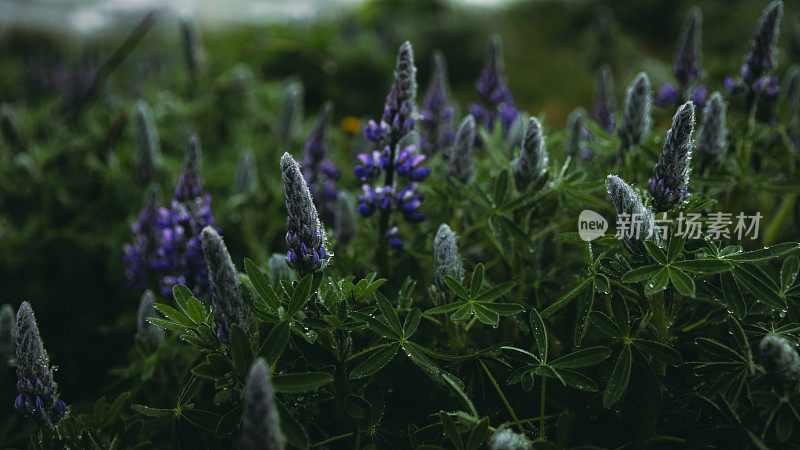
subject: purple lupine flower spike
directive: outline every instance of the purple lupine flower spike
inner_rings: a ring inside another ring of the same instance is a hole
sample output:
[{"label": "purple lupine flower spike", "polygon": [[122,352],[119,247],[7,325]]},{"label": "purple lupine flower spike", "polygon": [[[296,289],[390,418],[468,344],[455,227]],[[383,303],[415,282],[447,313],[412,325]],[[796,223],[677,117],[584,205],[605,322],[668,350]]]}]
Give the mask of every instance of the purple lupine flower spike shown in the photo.
[{"label": "purple lupine flower spike", "polygon": [[257,358],[250,370],[244,392],[244,407],[242,415],[241,432],[239,443],[239,447],[244,450],[283,450],[285,446],[285,439],[280,428],[278,411],[275,398],[275,394],[271,384],[271,377],[268,365],[263,358]]},{"label": "purple lupine flower spike", "polygon": [[613,133],[615,124],[615,104],[613,80],[610,68],[603,66],[599,71],[596,83],[592,111],[592,117],[602,128],[610,134]]},{"label": "purple lupine flower spike", "polygon": [[664,212],[685,201],[688,195],[687,193],[689,166],[691,159],[691,150],[693,145],[692,136],[694,128],[694,106],[692,102],[687,102],[679,108],[673,119],[672,128],[669,130],[654,170],[654,176],[650,181],[648,187],[655,212]]},{"label": "purple lupine flower spike", "polygon": [[333,255],[327,248],[327,239],[307,184],[298,164],[289,154],[285,153],[281,159],[281,168],[287,212],[287,231],[286,239],[288,250],[286,259],[289,266],[296,271],[301,277],[320,271],[326,266]]},{"label": "purple lupine flower spike", "polygon": [[702,69],[700,48],[702,25],[702,14],[700,9],[695,6],[690,12],[685,25],[672,69],[676,78],[682,87],[688,86],[698,78]]},{"label": "purple lupine flower spike", "polygon": [[57,426],[67,413],[67,406],[59,397],[57,385],[53,378],[53,369],[50,365],[48,355],[44,348],[40,335],[33,310],[28,302],[23,302],[17,313],[16,363],[17,385],[18,395],[14,403],[16,409],[36,422],[38,426],[50,428]]},{"label": "purple lupine flower spike", "polygon": [[198,138],[195,136],[190,136],[188,145],[189,147],[181,175],[174,191],[174,197],[177,201],[182,202],[193,200],[204,195],[205,193],[200,172],[200,150]]},{"label": "purple lupine flower spike", "polygon": [[131,230],[134,236],[133,241],[123,246],[123,264],[128,288],[145,289],[149,286],[150,279],[153,272],[152,262],[159,243],[160,232],[158,223],[159,215],[159,196],[157,188],[153,187],[150,191],[136,221],[131,224]]},{"label": "purple lupine flower spike", "polygon": [[696,147],[698,151],[707,156],[715,157],[721,155],[725,150],[727,146],[726,111],[727,106],[719,92],[715,92],[709,99],[707,106],[704,110],[703,115],[703,120],[697,132]]},{"label": "purple lupine flower spike", "polygon": [[626,182],[616,175],[609,175],[606,180],[606,187],[613,204],[618,220],[627,220],[629,225],[622,238],[623,247],[627,249],[632,255],[641,256],[647,255],[644,240],[650,240],[660,246],[663,241],[660,229],[655,226],[652,212],[645,207],[641,198]]},{"label": "purple lupine flower spike", "polygon": [[566,127],[568,132],[568,136],[564,141],[564,147],[569,155],[573,157],[584,157],[588,154],[590,154],[590,150],[586,148],[586,141],[591,139],[592,135],[585,126],[586,116],[586,112],[583,108],[579,107],[573,110],[568,117]]},{"label": "purple lupine flower spike", "polygon": [[476,126],[474,118],[470,115],[464,118],[459,126],[454,145],[450,155],[450,165],[448,171],[448,176],[456,179],[463,183],[468,183],[472,175],[473,169],[472,155],[476,131]]},{"label": "purple lupine flower spike", "polygon": [[426,93],[420,112],[420,145],[424,154],[429,156],[440,150],[449,148],[453,141],[455,133],[453,126],[454,110],[450,99],[446,64],[443,53],[436,51],[433,56],[433,71],[429,87]]},{"label": "purple lupine flower spike", "polygon": [[[490,40],[485,64],[478,80],[475,85],[476,89],[484,104],[472,104],[469,109],[471,115],[475,118],[476,122],[484,125],[487,129],[492,130],[497,119],[501,121],[504,133],[508,133],[519,114],[515,102],[514,97],[507,83],[502,52],[502,42],[499,36],[493,35]],[[476,144],[480,144],[480,139],[476,135]]]},{"label": "purple lupine flower spike", "polygon": [[398,52],[393,84],[386,98],[383,115],[380,124],[370,120],[364,134],[373,142],[380,143],[391,141],[397,141],[413,129],[416,122],[416,111],[415,100],[417,88],[413,49],[410,42],[406,41],[401,46]]},{"label": "purple lupine flower spike", "polygon": [[302,171],[311,193],[314,202],[320,214],[323,223],[332,224],[335,219],[335,203],[338,193],[335,184],[341,174],[338,169],[328,158],[328,144],[326,136],[328,124],[332,115],[333,105],[329,102],[324,105],[314,128],[305,145]]},{"label": "purple lupine flower spike", "polygon": [[218,335],[223,341],[227,341],[231,325],[235,323],[245,330],[249,329],[251,318],[249,307],[245,304],[242,294],[239,278],[229,253],[220,235],[212,227],[208,226],[202,230],[202,246],[208,271],[211,290],[211,303]]}]

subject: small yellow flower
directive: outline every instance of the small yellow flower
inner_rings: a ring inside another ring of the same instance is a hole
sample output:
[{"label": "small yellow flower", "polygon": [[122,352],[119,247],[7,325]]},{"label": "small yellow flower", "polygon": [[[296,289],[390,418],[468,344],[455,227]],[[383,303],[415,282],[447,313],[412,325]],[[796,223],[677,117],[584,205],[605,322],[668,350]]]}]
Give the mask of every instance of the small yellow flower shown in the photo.
[{"label": "small yellow flower", "polygon": [[346,132],[351,134],[355,134],[361,127],[359,119],[353,116],[347,116],[342,119],[341,124],[342,129]]}]

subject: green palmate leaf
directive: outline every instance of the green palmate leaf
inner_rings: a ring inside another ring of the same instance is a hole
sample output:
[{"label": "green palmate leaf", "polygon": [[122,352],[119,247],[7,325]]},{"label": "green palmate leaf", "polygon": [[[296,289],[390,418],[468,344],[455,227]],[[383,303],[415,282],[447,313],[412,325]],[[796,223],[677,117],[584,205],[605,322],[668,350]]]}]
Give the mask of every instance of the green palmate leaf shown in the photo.
[{"label": "green palmate leaf", "polygon": [[386,322],[395,334],[399,335],[403,335],[403,329],[396,311],[386,298],[382,295],[378,295],[377,304]]},{"label": "green palmate leaf", "polygon": [[645,246],[648,253],[658,264],[663,265],[667,264],[667,257],[663,250],[655,242],[648,240],[645,241]]},{"label": "green palmate leaf", "polygon": [[277,324],[272,328],[262,344],[258,352],[260,356],[264,357],[268,365],[272,366],[276,363],[286,347],[290,338],[291,328],[289,321],[285,321]]},{"label": "green palmate leaf", "polygon": [[722,273],[732,269],[733,265],[727,261],[718,259],[697,259],[691,260],[678,261],[671,264],[672,266],[688,272],[704,274]]},{"label": "green palmate leaf", "polygon": [[220,419],[219,415],[211,412],[192,408],[185,408],[180,410],[180,414],[193,425],[203,430],[210,431],[215,431]]},{"label": "green palmate leaf", "polygon": [[540,314],[532,307],[530,315],[530,326],[535,339],[540,358],[543,363],[547,361],[548,355],[548,341],[546,328],[543,320]]},{"label": "green palmate leaf", "polygon": [[627,304],[624,298],[618,294],[614,294],[611,298],[610,304],[612,316],[616,324],[623,333],[628,336],[630,332],[629,324],[630,320]]},{"label": "green palmate leaf", "polygon": [[[189,403],[197,394],[204,384],[205,380],[198,376],[192,375],[189,379],[187,383],[182,390],[177,402],[179,406],[183,406]],[[224,372],[228,371],[223,367]]]},{"label": "green palmate leaf", "polygon": [[762,261],[774,258],[780,257],[799,248],[800,248],[800,244],[793,242],[786,242],[757,250],[739,253],[725,257],[726,260],[739,263],[744,262],[749,262]]},{"label": "green palmate leaf", "polygon": [[645,282],[645,294],[649,296],[653,295],[662,291],[666,288],[669,280],[669,271],[666,267],[661,269],[655,274],[651,280]]},{"label": "green palmate leaf", "polygon": [[510,281],[492,287],[481,293],[473,298],[477,301],[482,302],[489,302],[494,300],[503,296],[515,287],[515,282]]},{"label": "green palmate leaf", "polygon": [[303,309],[310,298],[314,279],[313,275],[306,275],[295,287],[288,305],[288,312],[289,316],[293,316]]},{"label": "green palmate leaf", "polygon": [[632,361],[632,355],[630,345],[624,344],[621,351],[604,392],[603,399],[603,404],[605,408],[610,409],[623,395],[627,389],[630,376]]},{"label": "green palmate leaf", "polygon": [[198,324],[195,322],[185,315],[172,307],[168,305],[160,303],[155,303],[153,306],[166,317],[187,328],[193,328]]},{"label": "green palmate leaf", "polygon": [[590,315],[590,319],[593,325],[599,329],[602,332],[610,337],[619,338],[624,337],[622,330],[607,316],[601,312],[597,311],[593,311]]},{"label": "green palmate leaf", "polygon": [[662,266],[656,265],[649,265],[630,270],[621,277],[621,281],[624,283],[629,283],[640,282],[646,280],[652,279],[658,271],[659,272],[662,268]]},{"label": "green palmate leaf", "polygon": [[578,313],[575,324],[574,335],[575,346],[579,348],[588,327],[589,317],[593,307],[596,289],[588,289],[588,294],[583,296],[579,303],[578,309]]},{"label": "green palmate leaf", "polygon": [[350,379],[356,379],[366,377],[378,372],[392,360],[396,354],[400,346],[400,343],[394,343],[376,352],[367,359],[355,367],[350,373]]},{"label": "green palmate leaf", "polygon": [[443,279],[446,284],[451,290],[454,293],[459,297],[466,300],[470,299],[469,293],[467,291],[457,280],[448,275],[444,275]]},{"label": "green palmate leaf", "polygon": [[682,357],[677,351],[665,345],[653,341],[641,339],[634,339],[635,345],[647,354],[661,361],[673,366],[678,366],[682,364]]},{"label": "green palmate leaf", "polygon": [[276,403],[279,417],[280,428],[288,443],[295,447],[302,449],[308,449],[310,445],[307,433],[304,427],[292,416],[287,408],[280,403]]},{"label": "green palmate leaf", "polygon": [[484,417],[482,420],[477,423],[471,432],[465,448],[467,450],[478,450],[483,444],[486,440],[489,434],[489,421],[488,417]]},{"label": "green palmate leaf", "polygon": [[495,205],[498,207],[505,202],[505,197],[507,192],[508,180],[508,170],[502,170],[498,175],[495,180],[494,189],[494,197]]},{"label": "green palmate leaf", "polygon": [[429,359],[424,354],[424,348],[415,343],[410,341],[406,341],[401,345],[406,354],[412,361],[415,364],[434,380],[443,385],[448,385],[452,382],[456,383],[461,390],[465,389],[464,382],[451,374],[449,374],[452,378],[449,383],[442,375],[444,371],[439,368]]},{"label": "green palmate leaf", "polygon": [[237,324],[232,324],[230,328],[230,349],[233,362],[234,371],[240,378],[245,378],[253,361],[253,354],[249,339],[246,332]]},{"label": "green palmate leaf", "polygon": [[157,318],[151,317],[146,318],[147,322],[148,322],[161,327],[165,329],[168,329],[179,333],[183,333],[186,329],[186,327],[176,322],[168,320]]},{"label": "green palmate leaf", "polygon": [[739,322],[736,318],[729,316],[727,320],[728,320],[729,327],[751,373],[751,375],[754,371],[752,352],[744,331]]},{"label": "green palmate leaf", "polygon": [[267,278],[261,270],[253,261],[248,258],[245,258],[244,263],[246,272],[253,286],[260,297],[272,311],[277,311],[280,306],[280,300],[279,298],[272,288]]},{"label": "green palmate leaf", "polygon": [[546,318],[553,314],[562,308],[573,298],[577,295],[584,289],[588,287],[592,281],[592,278],[587,278],[581,282],[578,286],[574,288],[542,311],[541,316]]},{"label": "green palmate leaf", "polygon": [[422,313],[418,308],[414,308],[409,312],[404,321],[402,333],[403,337],[407,339],[412,336],[417,329],[421,319]]},{"label": "green palmate leaf", "polygon": [[725,302],[728,308],[736,317],[741,319],[745,317],[747,310],[747,304],[732,273],[728,272],[720,274],[720,276]]},{"label": "green palmate leaf", "polygon": [[685,238],[682,236],[674,236],[670,238],[666,257],[669,263],[674,262],[683,250],[685,242]]},{"label": "green palmate leaf", "polygon": [[744,361],[743,357],[727,346],[713,339],[700,337],[696,339],[695,342],[701,349],[712,355],[724,360],[733,361]]},{"label": "green palmate leaf", "polygon": [[216,366],[208,362],[204,362],[199,364],[192,369],[193,374],[199,377],[211,379],[216,379],[224,377],[227,373],[227,371],[221,370]]},{"label": "green palmate leaf", "polygon": [[276,392],[289,393],[298,393],[311,391],[333,380],[333,375],[325,372],[307,372],[303,373],[279,374],[272,376],[271,382],[273,387]]},{"label": "green palmate leaf", "polygon": [[466,303],[462,306],[449,317],[452,322],[458,322],[463,320],[469,317],[473,312],[473,305],[470,303]]},{"label": "green palmate leaf", "polygon": [[548,364],[554,368],[559,369],[563,368],[568,369],[587,367],[598,364],[608,358],[611,354],[611,350],[606,347],[597,346],[579,350],[563,356],[554,360]]},{"label": "green palmate leaf", "polygon": [[473,303],[473,310],[477,316],[478,320],[485,324],[496,326],[499,322],[499,315],[495,312],[488,309],[480,303]]},{"label": "green palmate leaf", "polygon": [[762,302],[772,307],[781,309],[786,307],[785,302],[770,285],[768,280],[764,280],[762,276],[756,271],[751,272],[743,267],[738,267],[733,272],[734,279],[740,284],[746,288]]},{"label": "green palmate leaf", "polygon": [[371,316],[367,316],[363,318],[367,323],[369,328],[376,333],[384,337],[392,339],[401,339],[401,335],[397,333],[393,330],[387,325],[383,322]]},{"label": "green palmate leaf", "polygon": [[136,404],[132,404],[130,408],[138,413],[148,417],[163,417],[170,416],[174,415],[175,410],[170,408],[169,409],[163,408],[152,408],[147,406]]},{"label": "green palmate leaf", "polygon": [[502,316],[504,316],[516,314],[525,310],[524,306],[517,303],[501,303],[479,302],[475,301],[474,304],[479,305],[486,309]]},{"label": "green palmate leaf", "polygon": [[185,285],[177,285],[173,287],[173,295],[182,311],[195,323],[199,323],[203,322],[206,316],[206,312],[205,308],[202,304],[191,292]]},{"label": "green palmate leaf", "polygon": [[443,371],[442,376],[449,386],[453,389],[464,404],[475,418],[478,418],[478,413],[472,402],[466,394],[463,389],[460,385],[460,380],[448,373]]},{"label": "green palmate leaf", "polygon": [[480,290],[483,282],[484,274],[484,267],[482,263],[479,263],[474,269],[472,275],[470,286],[470,297],[475,298]]},{"label": "green palmate leaf", "polygon": [[792,255],[785,259],[782,265],[780,273],[781,287],[781,292],[787,292],[794,283],[797,277],[798,271],[800,271],[800,259],[796,255]]},{"label": "green palmate leaf", "polygon": [[435,314],[446,313],[457,310],[463,306],[467,302],[463,301],[459,301],[451,303],[432,308],[425,311],[425,315],[431,315]]},{"label": "green palmate leaf", "polygon": [[523,231],[518,225],[506,217],[504,216],[496,216],[498,220],[502,223],[503,228],[517,241],[521,244],[529,248],[533,248],[537,246],[528,234]]},{"label": "green palmate leaf", "polygon": [[232,434],[235,430],[241,420],[241,418],[243,407],[239,406],[232,409],[226,413],[220,418],[215,431],[215,435],[218,437],[224,437]]},{"label": "green palmate leaf", "polygon": [[566,385],[576,389],[588,392],[599,392],[599,386],[589,377],[579,372],[567,369],[556,369],[557,372]]},{"label": "green palmate leaf", "polygon": [[669,267],[669,277],[678,292],[683,295],[688,296],[694,296],[695,290],[695,284],[691,277],[681,270],[674,267]]},{"label": "green palmate leaf", "polygon": [[456,450],[464,450],[464,446],[458,431],[455,423],[448,413],[443,411],[439,413],[439,418],[445,435],[448,439],[453,445]]}]

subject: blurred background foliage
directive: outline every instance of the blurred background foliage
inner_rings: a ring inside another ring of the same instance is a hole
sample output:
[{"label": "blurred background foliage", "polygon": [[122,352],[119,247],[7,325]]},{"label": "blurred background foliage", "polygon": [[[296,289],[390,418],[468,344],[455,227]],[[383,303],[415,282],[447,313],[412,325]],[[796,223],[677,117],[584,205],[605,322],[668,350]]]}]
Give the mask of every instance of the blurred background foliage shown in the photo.
[{"label": "blurred background foliage", "polygon": [[[199,74],[192,78],[185,68],[178,16],[159,12],[154,26],[101,85],[94,98],[80,102],[99,70],[147,11],[131,12],[132,21],[89,34],[5,22],[0,28],[0,101],[14,109],[18,128],[2,137],[0,156],[0,303],[30,300],[38,314],[43,339],[59,369],[57,376],[65,400],[76,406],[94,401],[100,389],[114,379],[108,368],[124,365],[133,330],[139,292],[125,289],[121,260],[122,244],[131,238],[129,226],[140,208],[145,189],[137,183],[135,151],[135,101],[143,99],[152,107],[161,138],[162,163],[156,179],[166,200],[171,195],[190,133],[197,133],[202,141],[204,176],[218,222],[237,265],[245,255],[262,262],[272,253],[285,251],[283,199],[277,168],[279,155],[288,150],[297,156],[316,114],[326,99],[335,103],[332,158],[344,172],[340,186],[356,193],[359,185],[351,173],[355,154],[362,144],[360,123],[380,113],[394,64],[395,49],[404,39],[414,42],[421,90],[426,88],[434,49],[445,52],[453,92],[463,114],[468,103],[475,100],[474,83],[481,69],[488,37],[495,32],[502,36],[509,82],[520,108],[546,119],[549,129],[560,129],[574,106],[590,106],[597,68],[604,62],[613,68],[618,106],[628,83],[640,70],[648,71],[655,87],[671,77],[670,66],[684,18],[695,2],[681,0],[519,1],[490,7],[430,0],[363,1],[323,15],[258,23],[247,20],[219,23],[206,16],[198,23],[204,56]],[[704,66],[709,90],[720,90],[723,77],[738,72],[754,23],[766,1],[702,1]],[[285,144],[275,137],[285,85],[292,79],[303,83],[306,116],[300,133]],[[240,150],[253,148],[260,168],[261,190],[248,200],[233,195],[234,172]],[[797,33],[798,3],[787,3],[779,56],[781,69],[800,58],[789,42]],[[665,130],[673,111],[657,110],[655,130]],[[11,402],[3,402],[0,411],[11,413]],[[346,273],[348,254],[338,255]]]}]

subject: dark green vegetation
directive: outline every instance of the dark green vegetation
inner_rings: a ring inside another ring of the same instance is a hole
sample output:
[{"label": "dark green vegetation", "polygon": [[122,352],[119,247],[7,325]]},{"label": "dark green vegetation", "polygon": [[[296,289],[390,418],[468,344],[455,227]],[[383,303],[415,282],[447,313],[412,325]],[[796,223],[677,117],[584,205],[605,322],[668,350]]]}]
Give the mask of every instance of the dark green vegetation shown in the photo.
[{"label": "dark green vegetation", "polygon": [[[725,93],[722,78],[737,75],[764,2],[712,3],[703,6],[703,83],[727,102],[727,143],[716,157],[694,149],[686,202],[669,208],[668,215],[719,212],[762,216],[758,239],[667,239],[624,246],[611,235],[586,244],[575,234],[579,212],[589,208],[612,220],[615,205],[604,184],[609,173],[621,176],[652,206],[648,185],[678,105],[655,109],[650,135],[621,153],[618,132],[606,132],[587,115],[584,128],[563,126],[573,106],[590,107],[596,71],[606,63],[614,74],[617,124],[622,120],[625,88],[640,70],[649,73],[654,91],[673,78],[670,64],[690,4],[632,2],[603,9],[588,3],[517,5],[487,18],[429,2],[367,3],[351,15],[306,26],[245,27],[203,35],[203,60],[189,63],[174,23],[160,21],[89,98],[83,94],[125,36],[80,43],[14,31],[0,38],[0,282],[3,302],[31,301],[62,398],[71,409],[56,434],[15,413],[16,375],[11,367],[0,371],[0,445],[14,447],[130,448],[135,447],[227,448],[239,441],[245,382],[258,356],[267,362],[283,433],[290,445],[336,448],[436,446],[459,449],[495,445],[521,431],[541,449],[593,445],[605,448],[684,448],[690,443],[726,448],[796,448],[800,443],[796,350],[800,317],[797,247],[800,206],[797,202],[797,97],[789,95],[790,66],[796,62],[794,3],[785,5],[775,74],[780,75],[781,91],[772,103]],[[279,159],[285,151],[299,159],[324,100],[336,105],[328,132],[329,156],[342,172],[336,188],[359,196],[361,183],[352,175],[357,153],[372,150],[362,133],[367,120],[381,116],[398,46],[407,39],[415,46],[421,102],[429,81],[433,49],[444,51],[460,122],[471,102],[490,33],[502,35],[508,79],[519,109],[539,118],[547,141],[547,178],[521,189],[513,167],[521,142],[478,124],[481,146],[473,150],[471,180],[465,184],[448,177],[451,161],[440,152],[425,161],[432,173],[420,185],[426,219],[418,225],[398,223],[405,249],[388,251],[387,267],[377,265],[378,220],[356,217],[356,235],[346,244],[335,236],[335,223],[325,223],[334,257],[322,273],[274,277],[269,255],[286,252],[287,222]],[[202,145],[201,171],[215,219],[238,271],[250,326],[230,325],[223,340],[216,332],[210,297],[178,287],[174,299],[155,295],[166,332],[162,341],[135,334],[140,290],[126,288],[121,251],[151,183],[159,188],[163,206],[169,204],[192,133]],[[143,175],[137,145],[138,100],[151,108],[160,148],[151,176]],[[442,223],[454,230],[463,269],[435,279],[433,242]],[[305,114],[295,127],[287,126],[284,93],[297,80],[303,84]],[[236,175],[241,150],[253,149],[257,180],[253,190]],[[695,137],[708,109],[696,112]]]}]

